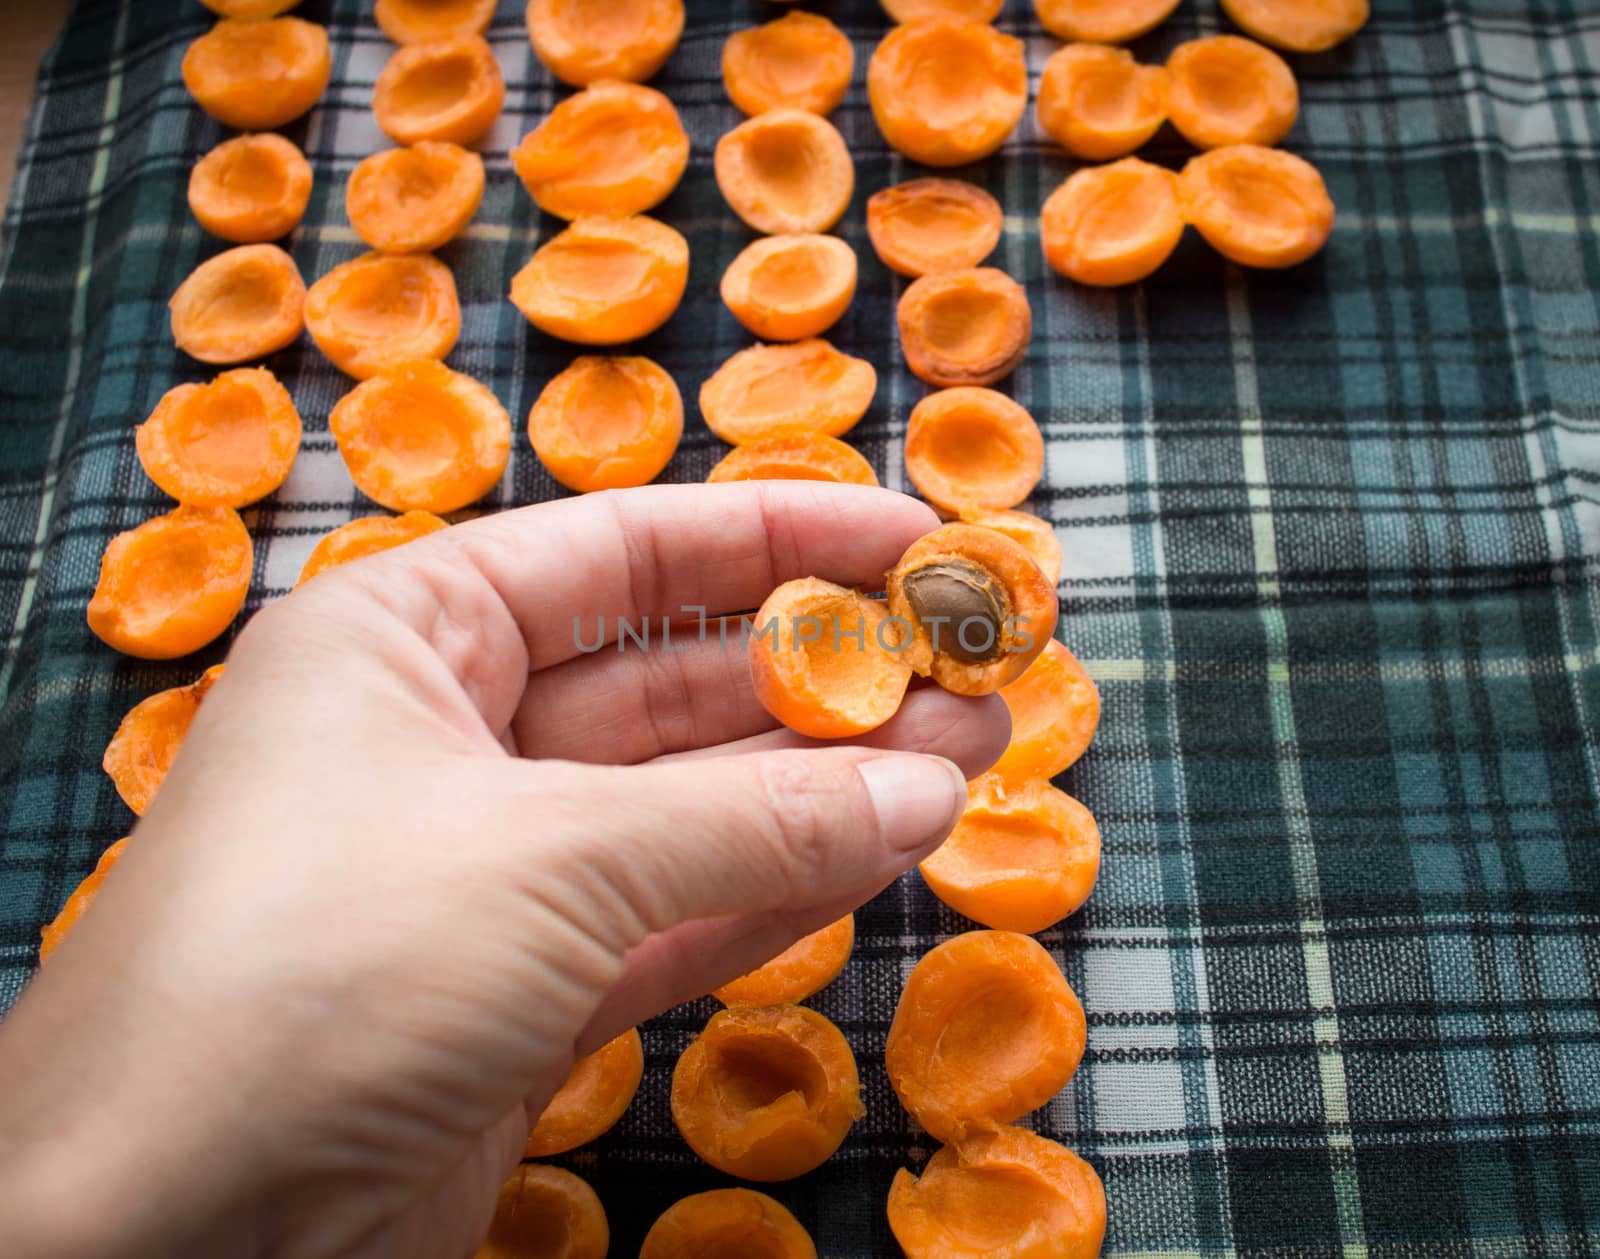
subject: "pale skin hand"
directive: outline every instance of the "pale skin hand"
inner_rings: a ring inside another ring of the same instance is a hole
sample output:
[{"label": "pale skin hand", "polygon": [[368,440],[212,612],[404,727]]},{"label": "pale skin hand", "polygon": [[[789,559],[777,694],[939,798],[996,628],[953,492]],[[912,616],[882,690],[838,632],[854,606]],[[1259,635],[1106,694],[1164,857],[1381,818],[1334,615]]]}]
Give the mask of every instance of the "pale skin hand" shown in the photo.
[{"label": "pale skin hand", "polygon": [[685,604],[732,612],[756,607],[778,582],[807,575],[874,587],[908,544],[938,523],[929,510],[901,495],[852,487],[771,484],[657,488],[569,500],[466,525],[322,576],[252,620],[195,723],[182,756],[101,896],[0,1029],[0,1213],[14,1257],[173,1255],[440,1259],[471,1254],[535,1118],[574,1060],[639,1021],[737,976],[871,896],[938,845],[964,805],[962,781],[996,759],[1010,731],[1002,703],[915,690],[896,719],[857,747],[819,747],[779,729],[754,699],[743,652],[693,641],[689,652],[578,652],[573,615],[592,644],[596,618],[678,615]]}]

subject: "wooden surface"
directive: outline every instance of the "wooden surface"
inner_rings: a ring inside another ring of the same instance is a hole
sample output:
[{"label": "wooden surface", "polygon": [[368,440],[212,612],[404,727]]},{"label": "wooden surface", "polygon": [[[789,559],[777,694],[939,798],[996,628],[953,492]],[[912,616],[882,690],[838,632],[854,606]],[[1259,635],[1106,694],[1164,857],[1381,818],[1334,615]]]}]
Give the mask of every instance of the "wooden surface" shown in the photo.
[{"label": "wooden surface", "polygon": [[0,0],[0,185],[8,196],[15,169],[17,156],[32,99],[39,60],[61,29],[68,7],[68,0]]}]

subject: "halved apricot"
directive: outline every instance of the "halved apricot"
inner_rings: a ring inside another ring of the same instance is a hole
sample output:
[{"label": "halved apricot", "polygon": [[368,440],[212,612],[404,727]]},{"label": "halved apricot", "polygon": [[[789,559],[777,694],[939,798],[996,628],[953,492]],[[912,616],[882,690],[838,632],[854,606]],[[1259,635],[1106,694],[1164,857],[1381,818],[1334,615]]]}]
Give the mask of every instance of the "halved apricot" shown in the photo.
[{"label": "halved apricot", "polygon": [[292,231],[300,222],[308,205],[312,184],[312,169],[300,150],[290,141],[274,133],[241,135],[216,145],[191,170],[187,193],[188,205],[203,229],[226,240],[244,244],[274,241]]},{"label": "halved apricot", "polygon": [[853,914],[849,914],[827,926],[800,939],[783,952],[757,969],[714,990],[713,995],[727,1006],[748,1005],[769,1005],[802,1001],[828,985],[842,972],[852,953],[855,935]]},{"label": "halved apricot", "polygon": [[845,96],[853,72],[854,54],[850,38],[824,16],[796,10],[761,26],[737,31],[725,41],[722,56],[722,75],[726,91],[736,107],[751,117],[777,107],[792,107],[827,116]]},{"label": "halved apricot", "polygon": [[178,348],[199,361],[217,365],[235,364],[262,358],[293,343],[303,327],[306,287],[291,257],[279,247],[266,243],[232,248],[201,263],[180,286],[169,302],[172,332]]},{"label": "halved apricot", "polygon": [[288,392],[269,370],[255,368],[226,371],[207,384],[180,384],[164,395],[148,419],[136,429],[136,447],[141,466],[156,485],[181,503],[203,507],[240,507],[267,496],[286,480],[299,448],[303,424]]},{"label": "halved apricot", "polygon": [[974,931],[949,939],[928,952],[912,970],[897,1005],[885,1048],[889,1079],[902,1104],[932,1136],[948,1141],[1010,1123],[1050,1100],[1075,1073],[1085,1048],[1086,1024],[1083,1008],[1051,955],[1032,937],[1008,931]]},{"label": "halved apricot", "polygon": [[223,17],[251,20],[257,20],[276,17],[295,7],[301,0],[201,0],[205,7]]},{"label": "halved apricot", "polygon": [[1022,42],[982,22],[936,18],[895,27],[876,48],[867,69],[871,110],[886,141],[904,155],[930,166],[952,166],[977,161],[998,149],[1012,133],[1027,104],[1028,78]]},{"label": "halved apricot", "polygon": [[964,387],[940,391],[924,398],[912,409],[905,438],[904,459],[907,474],[921,494],[936,506],[953,513],[1010,508],[1026,499],[1043,475],[1044,445],[1040,429],[1029,413],[1011,398],[987,388]]},{"label": "halved apricot", "polygon": [[687,166],[690,144],[678,113],[666,96],[652,88],[618,81],[599,81],[556,105],[548,116],[510,154],[515,170],[535,202],[546,212],[568,220],[585,215],[626,215],[650,210],[674,190]]},{"label": "halved apricot", "polygon": [[191,44],[182,61],[182,76],[187,89],[204,111],[225,125],[248,131],[263,131],[286,125],[313,107],[327,86],[331,72],[331,52],[325,27],[290,16],[254,21],[225,18]]},{"label": "halved apricot", "polygon": [[748,120],[723,135],[716,146],[714,164],[716,182],[728,204],[747,225],[764,233],[804,233],[825,231],[841,219],[853,195],[855,174],[850,152],[838,130],[822,116],[799,108],[777,107]]},{"label": "halved apricot", "polygon": [[1002,270],[982,267],[924,275],[909,284],[896,308],[902,348],[911,372],[935,387],[993,384],[1011,373],[1025,355],[1032,336],[1032,310],[1023,287]]},{"label": "halved apricot", "polygon": [[234,510],[183,506],[112,538],[102,557],[98,582],[87,610],[88,627],[107,645],[130,656],[159,660],[187,655],[211,643],[227,629],[244,605],[252,572],[253,550],[249,532]]},{"label": "halved apricot", "polygon": [[1370,14],[1369,0],[1222,0],[1222,8],[1231,20],[1250,36],[1284,50],[1305,53],[1325,51],[1348,39],[1365,25]]},{"label": "halved apricot", "polygon": [[443,359],[453,348],[460,333],[461,313],[455,283],[449,268],[430,255],[390,255],[373,252],[339,265],[317,280],[306,293],[305,324],[317,346],[338,368],[359,380],[366,380],[395,365],[417,359]]},{"label": "halved apricot", "polygon": [[532,324],[550,335],[584,345],[614,345],[638,339],[660,328],[678,308],[688,282],[689,252],[685,238],[674,229],[646,215],[615,218],[582,217],[540,247],[512,281],[509,298]]},{"label": "halved apricot", "polygon": [[801,233],[766,237],[750,243],[730,264],[721,279],[721,297],[740,323],[759,338],[772,341],[796,341],[821,334],[845,313],[857,290],[857,260],[853,249],[837,236]]},{"label": "halved apricot", "polygon": [[397,516],[380,516],[357,519],[335,529],[320,539],[308,557],[296,582],[297,586],[324,572],[361,558],[386,551],[447,528],[447,522],[427,511],[410,511]]},{"label": "halved apricot", "polygon": [[881,0],[882,6],[893,20],[902,24],[940,17],[958,18],[978,22],[992,22],[1002,9],[1004,0]]},{"label": "halved apricot", "polygon": [[140,702],[124,716],[103,754],[102,767],[111,779],[119,796],[136,815],[142,816],[155,797],[177,755],[203,699],[221,675],[225,666],[217,665],[206,670],[194,683],[161,691]]},{"label": "halved apricot", "polygon": [[1026,512],[1011,510],[992,511],[969,507],[960,514],[963,522],[999,531],[1020,544],[1028,551],[1052,586],[1060,583],[1064,559],[1061,545],[1050,523]]},{"label": "halved apricot", "polygon": [[944,525],[921,538],[908,549],[887,577],[888,611],[912,630],[903,659],[918,676],[931,676],[944,689],[963,695],[991,694],[1021,675],[1052,640],[1059,609],[1055,591],[1024,547],[994,530],[959,523]]},{"label": "halved apricot", "polygon": [[376,0],[374,15],[380,28],[395,43],[403,45],[470,35],[481,35],[493,20],[497,0]]},{"label": "halved apricot", "polygon": [[1331,233],[1336,211],[1319,171],[1305,160],[1283,151],[1241,144],[1217,149],[1190,160],[1177,180],[1177,195],[1182,214],[1221,255],[1244,266],[1272,269],[1294,266],[1321,251]]},{"label": "halved apricot", "polygon": [[355,231],[371,249],[386,253],[425,253],[439,249],[462,232],[479,209],[485,187],[484,163],[478,154],[449,142],[423,141],[411,146],[378,152],[359,162],[346,185],[345,209]]},{"label": "halved apricot", "polygon": [[868,408],[876,391],[876,372],[869,362],[844,354],[823,339],[810,339],[789,344],[752,346],[733,355],[701,386],[699,406],[710,429],[725,441],[735,445],[779,437],[818,434],[840,436],[855,425]]},{"label": "halved apricot", "polygon": [[671,462],[684,430],[681,394],[671,376],[651,359],[635,356],[582,356],[548,383],[529,413],[530,442],[542,463],[563,486],[581,492],[642,486],[655,478]]},{"label": "halved apricot", "polygon": [[969,803],[954,831],[919,867],[928,886],[947,906],[987,927],[1026,933],[1041,932],[1080,908],[1090,896],[1098,874],[1101,851],[1100,833],[1091,813],[1078,801],[1041,779],[1010,783],[990,772],[969,784]]},{"label": "halved apricot", "polygon": [[600,80],[611,79],[641,82],[655,75],[676,48],[686,21],[684,0],[528,0],[526,21],[533,49],[545,66],[560,80],[572,86],[583,87]]},{"label": "halved apricot", "polygon": [[401,46],[378,76],[373,95],[373,108],[379,127],[398,144],[411,145],[425,140],[471,145],[482,137],[498,118],[504,103],[505,89],[502,73],[490,47],[482,36],[474,33]]},{"label": "halved apricot", "polygon": [[813,1010],[795,1004],[728,1008],[714,1015],[698,1038],[682,1054],[673,1073],[670,1110],[681,1135],[698,1156],[717,1169],[750,1181],[788,1180],[812,1170],[833,1154],[864,1110],[859,1099],[859,1080],[855,1060],[847,1040],[833,1023]]},{"label": "halved apricot", "polygon": [[708,483],[749,480],[812,480],[877,486],[879,482],[873,467],[858,451],[836,438],[820,434],[806,434],[770,439],[736,447],[715,466],[707,478]]},{"label": "halved apricot", "polygon": [[520,1164],[500,1190],[488,1235],[476,1252],[475,1259],[606,1259],[610,1239],[608,1221],[601,1201],[586,1181],[566,1169],[542,1164]]},{"label": "halved apricot", "polygon": [[574,1064],[565,1082],[545,1106],[527,1140],[525,1158],[543,1158],[568,1151],[596,1139],[616,1124],[631,1102],[642,1078],[644,1063],[642,1041],[637,1029],[630,1029]]},{"label": "halved apricot", "polygon": [[1299,93],[1294,74],[1282,58],[1261,44],[1235,36],[1219,35],[1180,44],[1168,58],[1169,114],[1174,127],[1197,148],[1208,149],[1234,144],[1275,145],[1289,133],[1299,112]]},{"label": "halved apricot", "polygon": [[873,247],[884,264],[899,274],[915,277],[935,272],[974,268],[986,258],[999,242],[1004,220],[1000,205],[988,192],[967,181],[927,176],[873,193],[867,204],[867,228]]},{"label": "halved apricot", "polygon": [[360,384],[333,407],[328,423],[356,487],[375,501],[395,511],[423,510],[440,514],[463,508],[489,493],[500,480],[509,457],[511,430],[510,416],[488,388],[432,359],[403,363]]},{"label": "halved apricot", "polygon": [[1045,259],[1054,270],[1080,283],[1095,286],[1118,286],[1142,281],[1167,261],[1180,243],[1184,227],[1176,178],[1171,172],[1136,158],[1125,158],[1109,165],[1079,169],[1046,199],[1041,214],[1041,243]]},{"label": "halved apricot", "polygon": [[1023,1129],[1006,1126],[939,1149],[927,1164],[920,1179],[904,1168],[897,1172],[889,1193],[888,1213],[891,1230],[908,1259],[1099,1259],[1106,1225],[1106,1197],[1099,1177],[1090,1165],[1064,1146]]},{"label": "halved apricot", "polygon": [[1040,126],[1073,156],[1098,161],[1129,155],[1148,141],[1160,128],[1167,115],[1167,76],[1164,68],[1139,65],[1127,50],[1103,45],[1079,43],[1060,48],[1048,59],[1041,77],[1037,106]]},{"label": "halved apricot", "polygon": [[1034,0],[1034,7],[1042,26],[1063,40],[1107,44],[1127,43],[1149,32],[1166,20],[1177,6],[1179,0]]},{"label": "halved apricot", "polygon": [[644,1240],[637,1259],[816,1259],[815,1245],[806,1230],[784,1206],[767,1195],[744,1188],[727,1188],[691,1195],[673,1204],[655,1221]]},{"label": "halved apricot", "polygon": [[748,652],[755,693],[766,710],[788,727],[810,737],[826,739],[855,736],[879,727],[897,713],[912,675],[901,636],[884,605],[858,592],[813,577],[783,583],[770,595],[759,610]]},{"label": "halved apricot", "polygon": [[93,871],[79,883],[55,918],[41,929],[38,961],[42,967],[86,912],[101,889],[107,877],[124,853],[129,838],[124,837],[113,844],[101,855]]},{"label": "halved apricot", "polygon": [[1042,654],[1020,677],[999,691],[1012,717],[1012,735],[1006,750],[991,772],[1009,780],[1050,779],[1077,762],[1092,742],[1100,720],[1101,704],[1097,686],[1075,657],[1060,641],[1052,639]]}]

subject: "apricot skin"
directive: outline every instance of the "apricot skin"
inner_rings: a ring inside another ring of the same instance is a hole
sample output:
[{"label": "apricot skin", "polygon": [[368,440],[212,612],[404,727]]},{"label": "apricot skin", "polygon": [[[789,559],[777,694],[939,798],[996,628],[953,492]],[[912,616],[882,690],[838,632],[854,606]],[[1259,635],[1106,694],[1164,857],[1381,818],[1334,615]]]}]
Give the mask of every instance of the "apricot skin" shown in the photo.
[{"label": "apricot skin", "polygon": [[55,918],[42,928],[38,962],[42,967],[81,919],[99,893],[106,879],[125,852],[129,838],[124,837],[109,847],[100,857],[94,870],[77,886]]},{"label": "apricot skin", "polygon": [[1060,642],[1054,639],[1023,675],[999,691],[1013,718],[1012,737],[1004,754],[992,768],[993,773],[1010,780],[1049,779],[1076,764],[1092,742],[1100,721],[1101,702],[1097,686],[1072,653]]},{"label": "apricot skin", "polygon": [[103,754],[102,768],[111,779],[121,799],[135,815],[142,816],[153,801],[172,764],[203,699],[223,672],[224,665],[215,665],[190,684],[161,691],[140,702],[124,716]]},{"label": "apricot skin", "polygon": [[528,1137],[524,1153],[526,1158],[545,1158],[572,1150],[598,1138],[615,1125],[632,1101],[642,1078],[644,1063],[642,1042],[637,1029],[630,1029],[573,1065],[567,1080],[547,1104]]},{"label": "apricot skin", "polygon": [[852,913],[802,938],[789,948],[757,969],[714,990],[713,995],[726,1006],[772,1004],[803,1001],[834,981],[848,963],[854,944],[854,917]]}]

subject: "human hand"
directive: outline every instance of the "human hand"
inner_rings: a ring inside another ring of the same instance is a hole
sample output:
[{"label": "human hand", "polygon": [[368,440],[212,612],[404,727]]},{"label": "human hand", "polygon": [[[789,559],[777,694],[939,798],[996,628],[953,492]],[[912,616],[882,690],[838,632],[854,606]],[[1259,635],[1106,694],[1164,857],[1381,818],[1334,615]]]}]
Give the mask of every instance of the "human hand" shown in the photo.
[{"label": "human hand", "polygon": [[[854,487],[771,483],[627,491],[545,505],[474,522],[323,576],[253,618],[191,729],[182,755],[102,894],[0,1030],[0,1214],[23,1255],[131,1255],[444,1257],[471,1254],[535,1119],[574,1061],[633,1024],[747,971],[867,899],[938,845],[965,805],[964,781],[998,757],[1010,728],[1002,701],[913,690],[898,717],[856,747],[821,747],[778,728],[756,701],[738,636],[658,640],[662,616],[752,609],[780,582],[808,574],[873,588],[910,542],[936,525],[932,512],[905,496]],[[573,617],[590,645],[600,615],[614,643],[618,618],[654,626],[653,650],[580,652]]]}]

